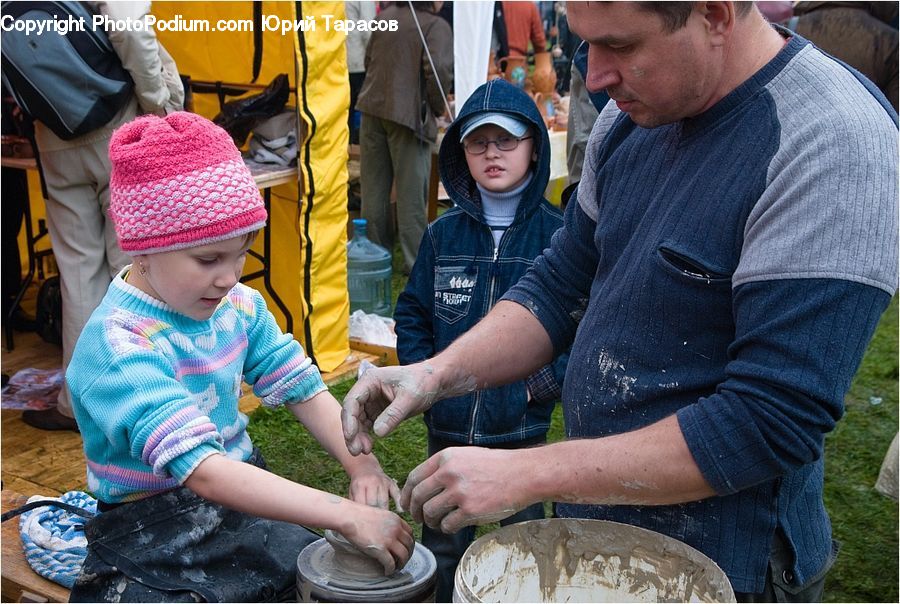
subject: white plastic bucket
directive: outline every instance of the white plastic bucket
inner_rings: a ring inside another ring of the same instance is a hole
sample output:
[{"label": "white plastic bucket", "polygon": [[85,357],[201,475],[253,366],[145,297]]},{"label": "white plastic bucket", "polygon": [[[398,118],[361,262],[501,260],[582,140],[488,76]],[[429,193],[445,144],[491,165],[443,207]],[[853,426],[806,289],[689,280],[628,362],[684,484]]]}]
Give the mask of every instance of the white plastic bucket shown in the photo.
[{"label": "white plastic bucket", "polygon": [[600,520],[550,519],[530,521],[507,526],[477,539],[465,552],[456,571],[453,596],[455,602],[735,602],[734,593],[724,572],[708,557],[688,545],[664,535],[634,526]]}]

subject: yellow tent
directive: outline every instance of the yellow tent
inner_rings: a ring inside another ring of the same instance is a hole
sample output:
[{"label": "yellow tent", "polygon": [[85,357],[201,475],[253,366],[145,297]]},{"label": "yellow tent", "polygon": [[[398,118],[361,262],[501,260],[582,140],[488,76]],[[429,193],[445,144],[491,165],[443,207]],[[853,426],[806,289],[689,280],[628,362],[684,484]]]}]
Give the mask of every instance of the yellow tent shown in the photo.
[{"label": "yellow tent", "polygon": [[[290,321],[260,279],[249,282],[266,296],[270,308],[283,329],[290,329],[322,371],[333,371],[349,354],[348,324],[349,306],[346,281],[347,166],[349,93],[344,33],[328,25],[344,17],[344,2],[153,2],[157,36],[176,61],[180,73],[194,80],[243,84],[252,83],[255,63],[258,70],[257,84],[265,85],[280,73],[286,73],[295,91],[288,104],[297,107],[299,148],[298,181],[272,188],[269,231],[271,242],[267,263],[271,274],[270,284],[290,316]],[[195,94],[193,110],[212,119],[220,110],[217,94]],[[256,260],[248,259],[246,273],[256,272],[262,267]],[[255,245],[255,252],[264,252],[262,236]]]}]

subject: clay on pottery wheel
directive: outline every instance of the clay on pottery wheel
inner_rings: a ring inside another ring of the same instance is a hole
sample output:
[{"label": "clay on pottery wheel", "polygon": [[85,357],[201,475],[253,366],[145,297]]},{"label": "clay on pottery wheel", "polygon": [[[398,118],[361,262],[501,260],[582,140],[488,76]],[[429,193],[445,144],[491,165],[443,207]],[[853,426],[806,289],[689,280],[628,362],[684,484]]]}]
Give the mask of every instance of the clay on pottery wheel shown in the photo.
[{"label": "clay on pottery wheel", "polygon": [[324,534],[325,539],[332,547],[334,551],[334,565],[348,574],[363,578],[378,578],[384,576],[384,568],[380,562],[364,553],[339,533],[327,529]]}]

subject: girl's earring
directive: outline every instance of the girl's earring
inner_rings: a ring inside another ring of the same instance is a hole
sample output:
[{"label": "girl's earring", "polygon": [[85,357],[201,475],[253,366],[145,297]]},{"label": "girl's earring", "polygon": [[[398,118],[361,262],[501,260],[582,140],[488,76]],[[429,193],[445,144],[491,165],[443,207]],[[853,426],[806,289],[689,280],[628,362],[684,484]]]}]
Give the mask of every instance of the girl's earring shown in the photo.
[{"label": "girl's earring", "polygon": [[147,272],[145,267],[142,262],[139,262],[139,272],[141,275],[145,275],[146,273]]}]

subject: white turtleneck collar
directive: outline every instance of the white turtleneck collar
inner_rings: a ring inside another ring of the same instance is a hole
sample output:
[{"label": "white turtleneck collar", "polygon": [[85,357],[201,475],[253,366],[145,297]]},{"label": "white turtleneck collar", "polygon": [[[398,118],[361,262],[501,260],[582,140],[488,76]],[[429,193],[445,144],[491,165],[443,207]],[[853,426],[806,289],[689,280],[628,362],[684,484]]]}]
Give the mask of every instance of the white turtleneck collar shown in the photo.
[{"label": "white turtleneck collar", "polygon": [[482,210],[485,221],[491,229],[495,248],[499,245],[500,240],[505,230],[514,220],[516,211],[524,191],[532,181],[533,175],[530,171],[527,176],[520,185],[508,191],[502,192],[493,192],[483,188],[480,184],[476,184],[481,196]]}]

